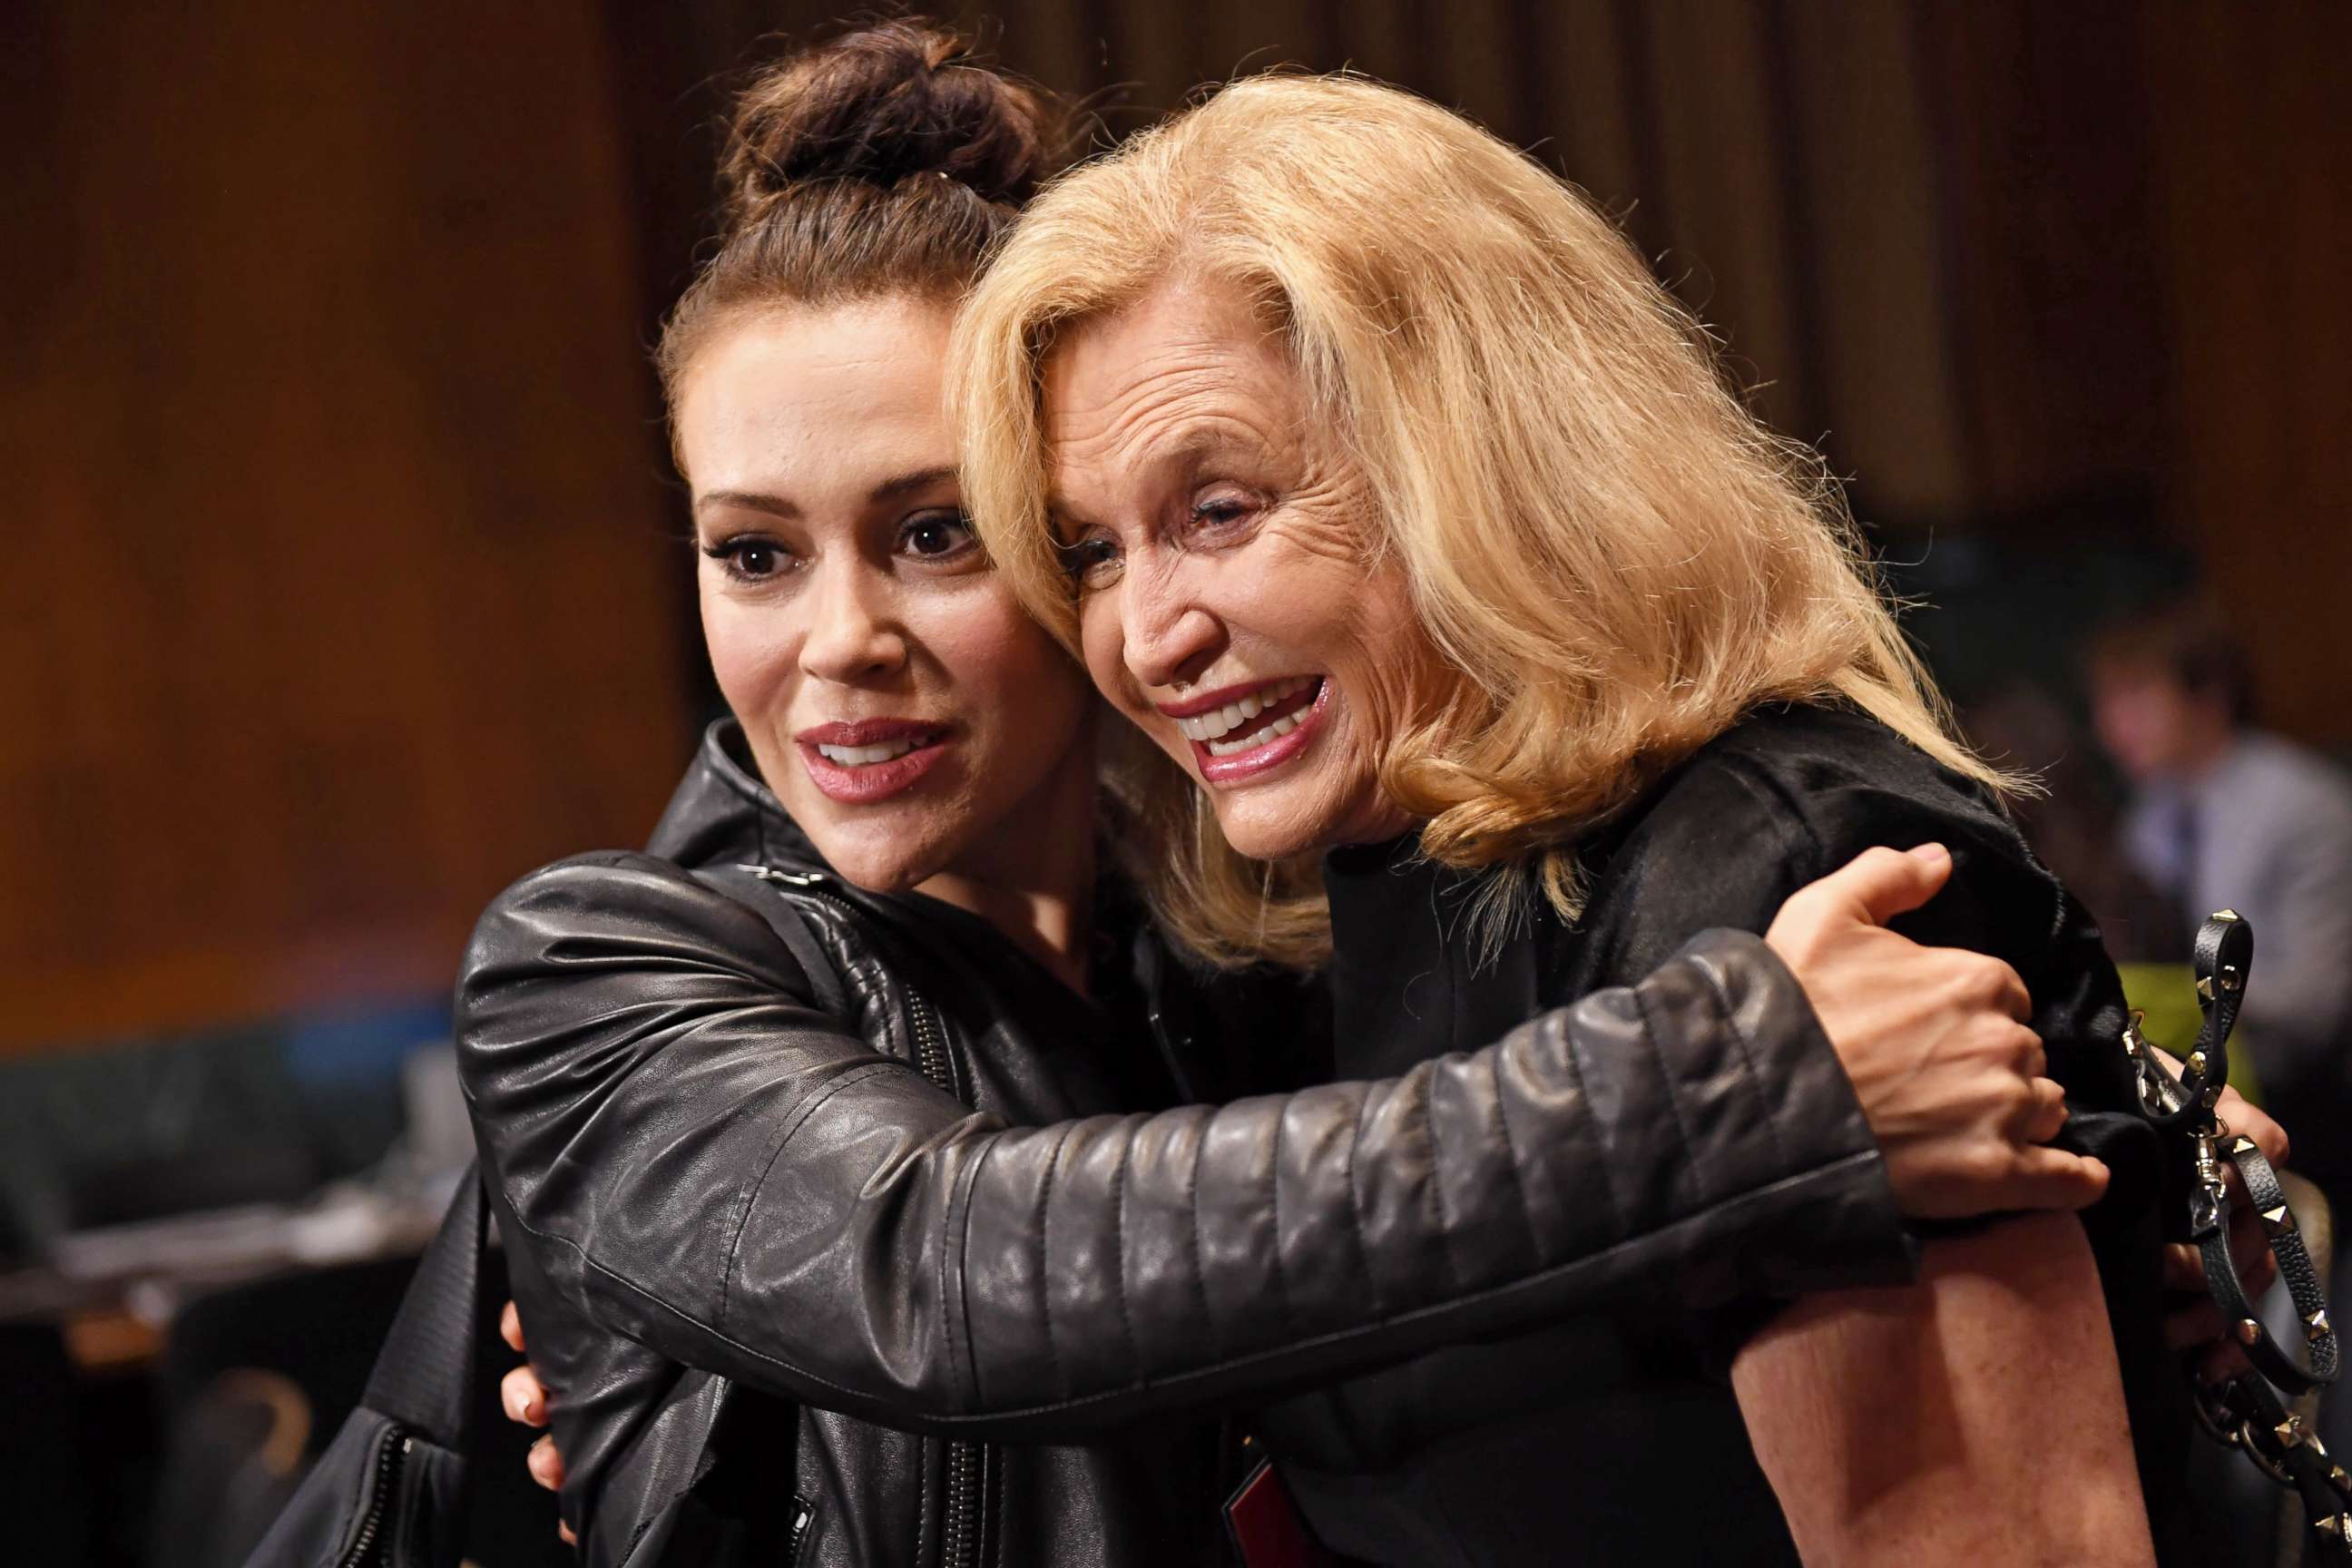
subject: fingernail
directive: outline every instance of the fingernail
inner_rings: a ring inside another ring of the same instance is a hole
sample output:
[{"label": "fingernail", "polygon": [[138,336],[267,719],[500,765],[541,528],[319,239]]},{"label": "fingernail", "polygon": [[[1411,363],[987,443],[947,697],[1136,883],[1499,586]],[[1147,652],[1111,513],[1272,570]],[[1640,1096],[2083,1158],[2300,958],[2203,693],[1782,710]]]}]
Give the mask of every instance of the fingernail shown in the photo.
[{"label": "fingernail", "polygon": [[1907,852],[1912,856],[1930,864],[1935,864],[1949,858],[1949,852],[1947,847],[1939,843],[1931,842],[1916,847]]},{"label": "fingernail", "polygon": [[535,1397],[526,1402],[525,1412],[525,1418],[535,1423],[542,1418],[544,1411],[543,1400]]}]

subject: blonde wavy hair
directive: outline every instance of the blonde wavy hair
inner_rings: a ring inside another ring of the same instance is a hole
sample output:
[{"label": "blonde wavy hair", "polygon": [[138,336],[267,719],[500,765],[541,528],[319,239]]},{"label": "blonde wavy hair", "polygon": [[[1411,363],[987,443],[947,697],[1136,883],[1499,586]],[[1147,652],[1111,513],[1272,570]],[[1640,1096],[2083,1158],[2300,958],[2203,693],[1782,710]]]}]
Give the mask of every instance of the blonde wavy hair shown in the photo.
[{"label": "blonde wavy hair", "polygon": [[[1877,719],[1943,765],[2000,791],[2016,784],[1967,750],[1874,576],[1841,495],[1816,452],[1768,432],[1723,381],[1713,342],[1592,202],[1469,121],[1405,92],[1353,76],[1246,79],[1050,185],[1025,212],[962,308],[950,369],[971,509],[980,534],[1026,606],[1075,650],[1078,605],[1051,527],[1041,408],[1044,367],[1060,336],[1179,275],[1228,286],[1259,305],[1370,485],[1378,514],[1367,557],[1392,551],[1429,637],[1465,678],[1448,709],[1388,741],[1382,788],[1423,826],[1421,852],[1447,867],[1498,868],[1486,913],[1507,919],[1535,889],[1571,919],[1579,903],[1576,837],[1762,702],[1840,700]],[[1225,844],[1203,791],[1139,736],[1113,770],[1112,792],[1130,815],[1129,860],[1160,919],[1177,938],[1213,961],[1314,964],[1328,952],[1328,923],[1311,860],[1273,867],[1244,860]]]}]

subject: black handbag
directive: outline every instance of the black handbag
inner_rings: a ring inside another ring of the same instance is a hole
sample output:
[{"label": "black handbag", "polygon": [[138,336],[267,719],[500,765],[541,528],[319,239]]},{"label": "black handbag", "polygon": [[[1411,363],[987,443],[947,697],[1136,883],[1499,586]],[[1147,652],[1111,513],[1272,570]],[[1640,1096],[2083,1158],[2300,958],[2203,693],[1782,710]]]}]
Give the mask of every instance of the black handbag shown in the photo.
[{"label": "black handbag", "polygon": [[474,1440],[475,1337],[485,1312],[482,1264],[487,1237],[485,1201],[478,1167],[470,1165],[436,1234],[424,1254],[373,1368],[362,1398],[249,1558],[246,1568],[453,1568],[459,1562],[467,1503],[467,1462]]}]

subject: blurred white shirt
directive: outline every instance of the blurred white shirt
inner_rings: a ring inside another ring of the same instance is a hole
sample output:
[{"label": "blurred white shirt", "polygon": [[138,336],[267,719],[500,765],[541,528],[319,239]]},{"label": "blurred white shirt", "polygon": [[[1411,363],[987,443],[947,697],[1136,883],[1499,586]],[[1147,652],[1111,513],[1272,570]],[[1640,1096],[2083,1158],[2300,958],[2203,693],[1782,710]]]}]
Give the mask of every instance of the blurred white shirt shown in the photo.
[{"label": "blurred white shirt", "polygon": [[2137,795],[2125,821],[2125,850],[2144,877],[2178,899],[2192,923],[2221,909],[2234,909],[2251,922],[2256,948],[2243,1017],[2266,1079],[2326,1068],[2315,1053],[2332,1055],[2339,1082],[2352,1079],[2352,777],[2318,754],[2274,735],[2248,731],[2224,758],[2192,784],[2152,784]]}]

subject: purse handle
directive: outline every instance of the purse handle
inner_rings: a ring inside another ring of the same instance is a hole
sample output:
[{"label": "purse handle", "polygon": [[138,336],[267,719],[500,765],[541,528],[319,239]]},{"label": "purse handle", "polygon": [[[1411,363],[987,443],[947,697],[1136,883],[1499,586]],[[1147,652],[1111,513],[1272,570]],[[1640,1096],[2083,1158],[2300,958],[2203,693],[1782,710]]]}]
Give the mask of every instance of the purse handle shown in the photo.
[{"label": "purse handle", "polygon": [[[2322,1552],[2332,1561],[2352,1560],[2352,1478],[2283,1400],[2330,1385],[2340,1373],[2339,1350],[2319,1279],[2274,1171],[2251,1138],[2232,1134],[2215,1111],[2229,1072],[2228,1047],[2250,975],[2253,945],[2250,925],[2232,910],[2210,915],[2199,932],[2191,959],[2203,1026],[2177,1079],[2147,1047],[2137,1012],[2130,1016],[2122,1042],[2136,1073],[2143,1111],[2189,1161],[2185,1233],[2200,1251],[2209,1292],[2254,1369],[2194,1393],[2200,1422],[2220,1443],[2241,1449],[2263,1472],[2299,1493]],[[2229,1242],[2230,1206],[2223,1163],[2236,1168],[2296,1311],[2301,1353],[2277,1343],[2243,1292]]]}]

